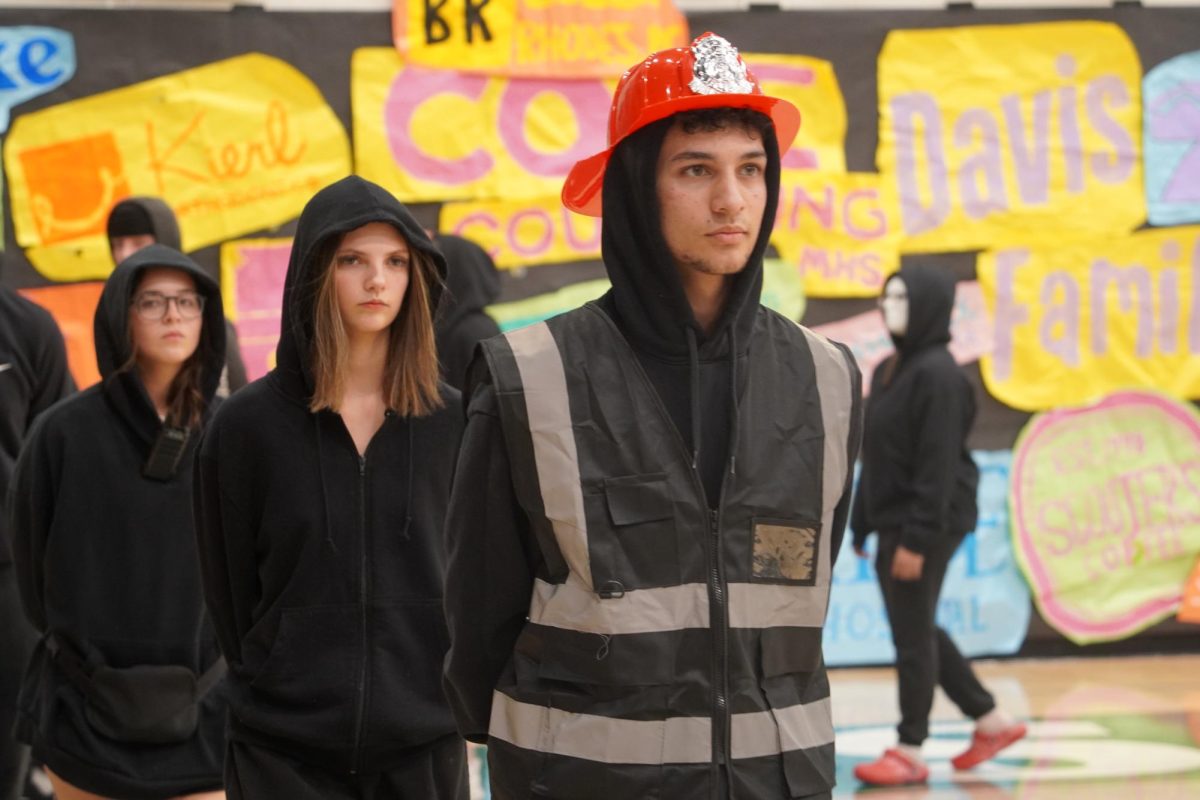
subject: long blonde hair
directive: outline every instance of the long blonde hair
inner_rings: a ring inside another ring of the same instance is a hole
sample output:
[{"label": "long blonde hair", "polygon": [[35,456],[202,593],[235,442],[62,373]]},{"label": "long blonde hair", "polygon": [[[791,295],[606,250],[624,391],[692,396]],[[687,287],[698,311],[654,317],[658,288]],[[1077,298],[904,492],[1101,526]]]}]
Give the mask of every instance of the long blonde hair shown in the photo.
[{"label": "long blonde hair", "polygon": [[[439,389],[439,368],[435,342],[430,287],[441,281],[433,262],[425,253],[410,245],[409,281],[399,313],[389,328],[388,351],[382,388],[386,407],[403,416],[425,416],[444,406]],[[327,265],[320,277],[314,304],[314,323],[311,352],[314,389],[309,408],[314,412],[324,409],[339,410],[346,383],[346,355],[348,336],[337,302],[334,256],[342,237],[334,237],[319,249],[318,258]]]}]

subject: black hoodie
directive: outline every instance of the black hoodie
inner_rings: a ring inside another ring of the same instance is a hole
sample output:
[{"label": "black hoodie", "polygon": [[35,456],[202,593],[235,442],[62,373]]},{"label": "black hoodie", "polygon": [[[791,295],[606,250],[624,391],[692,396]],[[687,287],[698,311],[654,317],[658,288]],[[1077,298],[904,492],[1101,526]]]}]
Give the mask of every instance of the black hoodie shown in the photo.
[{"label": "black hoodie", "polygon": [[495,301],[501,291],[500,278],[493,260],[483,248],[470,240],[451,234],[440,234],[434,240],[447,260],[446,290],[435,326],[437,347],[444,380],[456,388],[462,390],[468,367],[478,342],[501,333],[498,325],[483,309]]},{"label": "black hoodie", "polygon": [[862,468],[850,523],[856,546],[860,547],[872,531],[899,534],[902,546],[916,553],[925,553],[937,537],[960,536],[974,529],[976,523],[978,470],[965,444],[976,414],[974,391],[947,348],[956,287],[951,276],[933,268],[919,265],[902,268],[899,273],[905,284],[908,298],[908,324],[905,336],[892,336],[897,352],[876,366],[865,416]]},{"label": "black hoodie", "polygon": [[[443,408],[425,417],[405,418],[389,412],[362,458],[338,413],[308,411],[314,383],[310,365],[316,288],[327,265],[316,261],[326,241],[372,222],[389,222],[445,276],[445,260],[406,208],[381,188],[353,175],[319,191],[300,216],[285,283],[277,368],[229,398],[209,428],[200,451],[195,502],[207,601],[231,672],[232,737],[288,753],[328,770],[345,774],[389,769],[416,748],[455,731],[438,679],[448,643],[442,612],[443,523],[453,462],[462,427],[458,392],[442,384]],[[435,309],[441,288],[431,290]]]},{"label": "black hoodie", "polygon": [[[20,456],[8,496],[9,522],[23,608],[42,636],[22,685],[17,737],[33,745],[35,755],[69,782],[97,793],[128,798],[160,798],[220,786],[224,745],[224,702],[220,691],[210,692],[203,703],[200,727],[194,737],[179,744],[123,745],[96,732],[85,719],[83,696],[50,657],[44,634],[52,633],[89,658],[101,658],[111,666],[181,665],[201,674],[219,657],[216,640],[206,625],[191,510],[191,452],[186,452],[175,475],[166,481],[143,477],[142,468],[162,425],[135,369],[120,370],[132,358],[128,324],[131,295],[142,272],[153,267],[171,267],[189,273],[206,299],[200,347],[204,363],[203,393],[211,408],[224,355],[223,313],[217,286],[192,260],[171,248],[155,244],[126,259],[107,280],[95,314],[95,343],[102,382],[55,405],[38,419]],[[193,450],[197,436],[193,433],[187,446]]]}]

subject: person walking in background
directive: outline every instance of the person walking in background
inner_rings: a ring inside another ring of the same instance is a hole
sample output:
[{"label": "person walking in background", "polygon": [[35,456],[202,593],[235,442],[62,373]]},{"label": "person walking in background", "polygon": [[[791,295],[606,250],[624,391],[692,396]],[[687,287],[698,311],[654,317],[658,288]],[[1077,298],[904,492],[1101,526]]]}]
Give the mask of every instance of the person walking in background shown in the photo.
[{"label": "person walking in background", "polygon": [[[22,442],[37,416],[59,400],[74,392],[76,387],[69,371],[63,338],[54,320],[48,312],[6,287],[0,287],[0,499],[5,497]],[[29,763],[29,748],[13,737],[20,679],[37,637],[21,608],[5,518],[0,514],[0,800],[19,800],[24,785]]]},{"label": "person walking in background", "polygon": [[199,454],[195,503],[206,597],[231,673],[231,737],[226,763],[226,786],[231,800],[335,800],[342,798],[466,800],[469,791],[464,743],[457,733],[439,681],[448,641],[442,611],[444,550],[442,529],[454,460],[462,428],[458,392],[439,381],[433,324],[446,269],[442,255],[404,206],[382,188],[352,175],[316,193],[300,216],[285,282],[277,368],[230,398],[207,433]]},{"label": "person walking in background", "polygon": [[613,289],[599,300],[547,321],[485,341],[468,381],[467,426],[455,476],[447,533],[450,551],[446,605],[451,637],[445,684],[462,733],[487,745],[493,798],[827,798],[834,781],[833,727],[821,643],[832,563],[844,532],[858,432],[859,375],[849,352],[760,305],[764,256],[779,198],[780,161],[799,128],[799,112],[788,102],[765,95],[729,41],[707,33],[691,46],[655,53],[621,77],[609,112],[609,149],[575,164],[563,188],[563,204],[577,212],[603,216],[602,252]]},{"label": "person walking in background", "polygon": [[[157,197],[136,196],[123,199],[113,206],[106,223],[106,231],[113,260],[116,265],[145,246],[156,243],[182,250],[180,229],[175,214],[165,202]],[[247,384],[247,375],[234,326],[226,319],[226,344],[225,365],[217,395],[224,397]]]},{"label": "person walking in background", "polygon": [[466,377],[467,369],[479,342],[501,333],[498,325],[486,312],[485,307],[495,302],[501,291],[500,276],[490,255],[476,243],[454,234],[439,234],[433,239],[446,258],[448,269],[445,294],[435,323],[437,348],[444,381],[461,391]]},{"label": "person walking in background", "polygon": [[217,285],[187,256],[163,245],[151,245],[128,258],[107,278],[95,316],[95,343],[102,382],[54,406],[37,420],[18,461],[8,494],[9,529],[23,608],[40,635],[21,687],[17,735],[46,767],[59,800],[111,797],[157,800],[179,797],[219,799],[226,705],[218,683],[224,673],[217,642],[206,624],[191,509],[192,450],[212,410],[225,352],[223,318]]},{"label": "person walking in background", "polygon": [[970,747],[952,760],[955,769],[970,769],[1026,735],[1026,727],[998,708],[946,631],[936,625],[937,604],[949,559],[977,522],[976,494],[979,473],[966,444],[976,413],[973,390],[948,349],[955,288],[951,275],[919,264],[904,268],[886,282],[880,303],[884,321],[897,350],[874,370],[866,413],[861,474],[850,523],[856,553],[866,558],[865,543],[870,532],[878,532],[877,573],[896,651],[900,710],[899,743],[873,762],[857,765],[855,776],[871,785],[899,785],[925,782],[930,774],[921,756],[921,744],[926,740],[935,686],[940,685],[952,702],[977,723]]}]

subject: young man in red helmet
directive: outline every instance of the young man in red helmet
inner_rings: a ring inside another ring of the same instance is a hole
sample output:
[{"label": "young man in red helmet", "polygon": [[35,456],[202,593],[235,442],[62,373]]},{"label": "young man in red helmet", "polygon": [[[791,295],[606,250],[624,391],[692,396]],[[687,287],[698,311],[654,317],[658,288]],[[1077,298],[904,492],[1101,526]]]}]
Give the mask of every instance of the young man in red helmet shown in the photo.
[{"label": "young man in red helmet", "polygon": [[467,423],[449,508],[446,608],[451,640],[444,682],[461,731],[470,740],[487,743],[493,798],[827,798],[834,781],[833,730],[820,642],[833,560],[844,531],[859,435],[860,377],[849,352],[761,306],[762,260],[777,208],[781,156],[796,135],[800,115],[787,101],[765,96],[730,43],[707,33],[691,46],[655,53],[621,77],[610,113],[607,150],[576,164],[564,184],[563,204],[580,214],[603,215],[602,250],[613,289],[594,304],[485,342],[467,380]]}]

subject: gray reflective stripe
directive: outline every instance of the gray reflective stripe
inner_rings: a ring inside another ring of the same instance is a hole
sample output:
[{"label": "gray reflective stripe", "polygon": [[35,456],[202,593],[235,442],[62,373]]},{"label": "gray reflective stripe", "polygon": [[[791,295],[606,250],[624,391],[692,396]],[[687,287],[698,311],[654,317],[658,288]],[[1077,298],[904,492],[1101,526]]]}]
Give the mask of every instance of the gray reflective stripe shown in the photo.
[{"label": "gray reflective stripe", "polygon": [[777,584],[743,583],[728,583],[729,626],[733,628],[764,628],[784,626],[819,627],[824,621],[829,590],[827,578],[824,584],[818,579],[817,585],[813,587]]},{"label": "gray reflective stripe", "polygon": [[[669,717],[663,720],[632,720],[569,712],[518,701],[501,692],[494,692],[489,735],[524,749],[612,764],[706,763],[711,761],[711,720],[705,717]],[[829,699],[769,711],[731,715],[731,754],[734,759],[774,756],[785,752],[822,746],[833,742],[833,728]]]},{"label": "gray reflective stripe", "polygon": [[629,720],[586,714],[579,714],[519,702],[500,692],[494,692],[489,735],[525,749],[612,764],[702,763],[711,761],[711,724],[707,717],[671,717],[664,720]]},{"label": "gray reflective stripe", "polygon": [[[577,631],[612,635],[661,632],[710,626],[707,584],[696,583],[670,587],[627,590],[622,597],[603,599],[571,575],[564,584],[552,584],[539,579],[535,580],[529,615],[531,621],[537,624]],[[823,623],[826,606],[827,587],[745,583],[728,583],[730,626],[734,628],[764,628],[784,626],[818,627]]]},{"label": "gray reflective stripe", "polygon": [[843,353],[822,336],[801,327],[808,340],[814,363],[822,416],[824,435],[822,490],[822,545],[818,568],[817,585],[828,587],[830,583],[832,556],[830,552],[832,521],[836,507],[844,492],[848,467],[847,443],[849,435],[853,410],[852,385],[849,368]]},{"label": "gray reflective stripe", "polygon": [[551,522],[556,540],[570,571],[590,587],[592,583],[578,458],[571,417],[565,373],[560,353],[548,327],[542,322],[505,334],[520,374],[540,488],[546,516]]},{"label": "gray reflective stripe", "polygon": [[786,751],[809,749],[829,744],[835,741],[830,700],[826,698],[809,704],[801,704],[775,710],[753,713],[731,715],[731,755],[734,760],[777,755]]},{"label": "gray reflective stripe", "polygon": [[543,625],[592,633],[615,634],[651,633],[709,626],[707,584],[699,583],[660,588],[628,590],[620,597],[604,600],[570,574],[565,584],[552,584],[539,579],[535,581],[529,616],[532,622]]}]

